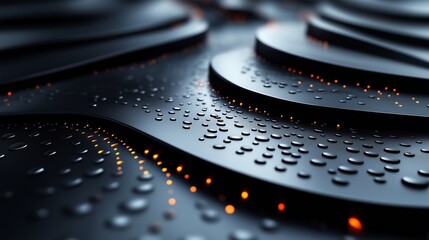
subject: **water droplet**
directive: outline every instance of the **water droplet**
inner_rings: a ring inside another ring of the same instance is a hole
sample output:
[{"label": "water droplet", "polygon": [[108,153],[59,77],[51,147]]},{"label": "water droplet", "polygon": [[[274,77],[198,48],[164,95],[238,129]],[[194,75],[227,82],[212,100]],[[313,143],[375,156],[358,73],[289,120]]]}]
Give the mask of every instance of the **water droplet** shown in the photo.
[{"label": "water droplet", "polygon": [[56,151],[52,150],[49,150],[43,153],[45,154],[42,155],[47,156],[52,156],[56,154]]},{"label": "water droplet", "polygon": [[143,198],[134,198],[124,202],[121,204],[121,208],[125,211],[132,213],[140,212],[148,208],[149,204],[147,200]]},{"label": "water droplet", "polygon": [[148,193],[154,190],[154,185],[150,183],[143,183],[145,184],[140,184],[135,187],[134,188],[134,192],[139,193]]},{"label": "water droplet", "polygon": [[348,152],[355,153],[359,153],[360,151],[361,150],[351,147],[346,147],[346,149]]},{"label": "water droplet", "polygon": [[15,133],[6,133],[2,135],[1,138],[4,139],[11,139],[15,137],[16,136]]},{"label": "water droplet", "polygon": [[89,151],[86,149],[82,149],[78,151],[77,152],[77,153],[82,155],[87,153]]},{"label": "water droplet", "polygon": [[429,171],[420,169],[419,171],[418,169],[418,173],[420,176],[429,177]]},{"label": "water droplet", "polygon": [[102,168],[96,167],[98,168],[91,168],[86,171],[85,172],[85,176],[90,177],[95,177],[101,175],[104,171],[104,169]]},{"label": "water droplet", "polygon": [[286,171],[286,167],[278,165],[276,167],[275,165],[275,170],[279,172],[285,172]]},{"label": "water droplet", "polygon": [[380,160],[383,162],[391,164],[396,164],[400,163],[400,159],[391,158],[382,156],[381,158],[380,156]]},{"label": "water droplet", "polygon": [[87,215],[92,212],[93,208],[93,206],[92,204],[87,202],[83,202],[83,203],[78,204],[74,206],[70,207],[67,208],[66,211],[69,215],[76,216],[82,216]]},{"label": "water droplet", "polygon": [[116,216],[107,221],[107,225],[112,228],[115,229],[125,229],[129,227],[130,227],[131,223],[131,219],[127,216],[121,215],[117,215],[119,216]]},{"label": "water droplet", "polygon": [[266,218],[267,219],[262,219],[261,224],[262,229],[268,231],[273,231],[277,229],[278,227],[278,223],[274,220]]},{"label": "water droplet", "polygon": [[215,134],[208,133],[210,134],[204,134],[205,139],[206,138],[213,139],[217,137],[217,135]]},{"label": "water droplet", "polygon": [[217,145],[213,145],[213,148],[216,149],[225,149],[225,145],[215,144]]},{"label": "water droplet", "polygon": [[33,217],[38,220],[46,219],[49,215],[49,210],[45,208],[38,208],[40,209],[36,209],[33,213]]},{"label": "water droplet", "polygon": [[429,181],[426,179],[420,179],[409,177],[404,177],[401,179],[403,184],[410,187],[415,188],[421,188],[419,189],[427,188],[429,185]]},{"label": "water droplet", "polygon": [[232,232],[230,236],[231,240],[255,240],[257,239],[255,235],[252,233],[246,230],[242,230],[240,229]]},{"label": "water droplet", "polygon": [[119,189],[120,185],[120,183],[116,181],[114,181],[109,183],[105,185],[104,184],[103,190],[106,191],[110,192],[111,191],[117,191],[115,190]]},{"label": "water droplet", "polygon": [[406,152],[405,151],[404,156],[409,157],[415,157],[415,154],[414,154],[410,152]]},{"label": "water droplet", "polygon": [[11,151],[16,151],[24,149],[27,147],[27,144],[23,142],[18,142],[16,143],[15,143],[11,145],[10,145],[8,149]]},{"label": "water droplet", "polygon": [[105,159],[103,158],[98,158],[93,161],[94,164],[98,164],[103,163]]},{"label": "water droplet", "polygon": [[235,141],[239,141],[243,139],[243,137],[239,136],[234,136],[236,135],[232,136],[228,136],[228,139]]},{"label": "water droplet", "polygon": [[384,151],[388,153],[391,153],[396,154],[400,153],[400,150],[399,149],[389,148],[384,148]]},{"label": "water droplet", "polygon": [[45,171],[46,170],[42,167],[36,167],[32,168],[27,171],[27,175],[30,176],[34,176],[39,175]]},{"label": "water droplet", "polygon": [[140,174],[138,177],[139,180],[144,181],[152,180],[153,179],[153,175],[151,174]]},{"label": "water droplet", "polygon": [[182,238],[179,239],[181,240],[205,240],[207,239],[203,237],[198,235],[189,235],[187,236],[186,236]]},{"label": "water droplet", "polygon": [[266,164],[266,160],[260,159],[256,159],[253,161],[257,164],[261,165]]},{"label": "water droplet", "polygon": [[311,177],[311,174],[308,173],[303,171],[300,171],[297,173],[298,177],[307,179]]},{"label": "water droplet", "polygon": [[303,145],[305,144],[297,141],[291,141],[291,145],[299,147],[305,146]]},{"label": "water droplet", "polygon": [[71,171],[71,169],[69,168],[62,168],[64,169],[60,169],[58,172],[58,175],[66,175],[70,173]]},{"label": "water droplet", "polygon": [[333,159],[337,158],[337,155],[336,155],[332,153],[327,152],[323,152],[322,155],[324,157],[329,159]]},{"label": "water droplet", "polygon": [[250,152],[254,149],[252,147],[248,146],[241,146],[241,148],[240,149],[247,152]]},{"label": "water droplet", "polygon": [[220,214],[219,216],[218,212],[212,209],[205,209],[207,210],[203,210],[202,215],[201,215],[203,219],[209,222],[215,222],[219,220],[220,218]]},{"label": "water droplet", "polygon": [[83,181],[82,178],[70,178],[72,179],[68,179],[64,181],[62,185],[67,188],[73,188],[78,186],[82,184]]},{"label": "water droplet", "polygon": [[333,178],[332,179],[333,183],[337,184],[338,185],[342,185],[344,186],[349,184],[350,183],[346,180],[340,177],[335,177]]},{"label": "water droplet", "polygon": [[77,163],[82,161],[83,159],[83,157],[79,156],[77,156],[70,159],[71,164],[72,163]]},{"label": "water droplet", "polygon": [[326,162],[318,159],[311,159],[310,162],[312,165],[319,166],[325,166],[326,164]]},{"label": "water droplet", "polygon": [[358,173],[358,170],[348,166],[344,166],[342,165],[338,167],[338,170],[343,173],[348,174],[354,174]]},{"label": "water droplet", "polygon": [[371,151],[364,151],[364,154],[369,157],[378,157],[379,154],[375,152]]},{"label": "water droplet", "polygon": [[282,158],[282,160],[281,160],[283,163],[292,165],[297,164],[298,161],[296,159],[286,158]]},{"label": "water droplet", "polygon": [[292,147],[290,145],[282,143],[278,144],[278,147],[281,149],[289,149]]},{"label": "water droplet", "polygon": [[374,180],[377,184],[378,183],[382,184],[386,183],[386,180],[384,178],[380,177],[375,177]]},{"label": "water droplet", "polygon": [[268,142],[270,139],[268,137],[262,136],[257,136],[256,135],[255,140],[262,142]]},{"label": "water droplet", "polygon": [[365,164],[364,163],[364,161],[360,159],[354,158],[348,158],[348,162],[352,164],[359,165]]},{"label": "water droplet", "polygon": [[399,170],[399,168],[391,166],[388,166],[388,165],[384,167],[385,170],[391,172],[398,172]]},{"label": "water droplet", "polygon": [[54,187],[50,186],[46,187],[43,187],[37,188],[34,190],[34,194],[38,196],[46,196],[53,195],[55,192],[56,191]]},{"label": "water droplet", "polygon": [[384,176],[385,173],[382,171],[374,169],[369,169],[368,168],[367,173],[374,176]]}]

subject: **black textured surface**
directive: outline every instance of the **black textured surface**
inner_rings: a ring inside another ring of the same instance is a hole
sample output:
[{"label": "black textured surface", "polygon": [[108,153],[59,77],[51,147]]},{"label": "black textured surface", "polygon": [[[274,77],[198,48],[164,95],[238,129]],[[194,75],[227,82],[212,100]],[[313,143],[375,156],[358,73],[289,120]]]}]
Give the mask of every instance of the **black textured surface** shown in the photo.
[{"label": "black textured surface", "polygon": [[[59,52],[51,45],[39,54],[52,57],[49,62],[32,54],[26,54],[21,66],[3,57],[4,69],[15,67],[23,77],[18,81],[5,77],[0,104],[0,161],[1,221],[5,239],[266,239],[410,238],[426,236],[428,224],[422,220],[429,215],[429,146],[425,122],[429,104],[425,91],[426,69],[404,62],[398,54],[395,59],[381,58],[346,45],[341,47],[328,44],[330,70],[324,72],[307,57],[327,50],[323,41],[308,42],[304,24],[299,19],[311,6],[273,1],[238,2],[220,1],[209,2],[193,1],[190,6],[180,25],[114,38],[98,39],[91,43],[78,43]],[[381,74],[367,74],[376,68],[367,59],[376,59]],[[74,55],[80,57],[72,67],[63,61]],[[349,68],[337,65],[342,59],[354,59]],[[267,20],[287,20],[284,24],[266,23]],[[33,75],[42,68],[62,70],[45,72]],[[356,60],[355,56],[362,56],[363,66]],[[256,37],[256,53],[251,50]],[[301,52],[303,46],[310,47]]]}]

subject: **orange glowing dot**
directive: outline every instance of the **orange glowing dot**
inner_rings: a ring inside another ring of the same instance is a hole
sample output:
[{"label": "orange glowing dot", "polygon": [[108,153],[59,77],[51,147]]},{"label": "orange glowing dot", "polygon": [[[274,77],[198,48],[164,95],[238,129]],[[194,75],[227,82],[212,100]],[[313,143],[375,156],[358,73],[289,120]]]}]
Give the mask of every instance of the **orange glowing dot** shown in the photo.
[{"label": "orange glowing dot", "polygon": [[354,217],[350,217],[348,220],[348,226],[353,230],[358,231],[362,231],[363,227],[362,224],[358,218]]},{"label": "orange glowing dot", "polygon": [[99,149],[98,154],[102,154],[104,151],[105,150],[100,150]]},{"label": "orange glowing dot", "polygon": [[146,170],[142,173],[145,175],[148,175],[149,173],[150,172]]},{"label": "orange glowing dot", "polygon": [[166,172],[167,170],[167,168],[162,168],[162,172]]},{"label": "orange glowing dot", "polygon": [[10,96],[12,95],[12,92],[8,91],[10,92],[7,92],[7,95]]},{"label": "orange glowing dot", "polygon": [[211,178],[207,178],[206,180],[206,184],[209,185],[212,183],[212,179]]},{"label": "orange glowing dot", "polygon": [[148,154],[149,152],[150,151],[146,149],[144,152],[144,154]]},{"label": "orange glowing dot", "polygon": [[178,166],[176,169],[177,172],[181,172],[183,170],[183,166]]},{"label": "orange glowing dot", "polygon": [[185,179],[189,179],[190,175],[189,177],[189,174],[185,174],[184,177]]},{"label": "orange glowing dot", "polygon": [[168,204],[171,205],[175,205],[176,203],[176,199],[175,198],[171,198],[168,200]]},{"label": "orange glowing dot", "polygon": [[190,189],[190,191],[194,193],[195,191],[196,193],[197,189],[195,186],[191,186]]},{"label": "orange glowing dot", "polygon": [[226,205],[225,208],[225,212],[228,214],[233,214],[235,211],[235,207],[232,205]]},{"label": "orange glowing dot", "polygon": [[167,180],[166,183],[168,185],[170,185],[174,182],[171,180]]},{"label": "orange glowing dot", "polygon": [[158,154],[154,154],[153,157],[154,161],[155,160],[160,156]]},{"label": "orange glowing dot", "polygon": [[283,203],[279,203],[277,206],[278,210],[281,212],[283,212],[285,209],[285,204]]},{"label": "orange glowing dot", "polygon": [[245,200],[248,199],[249,195],[250,194],[246,191],[243,191],[241,194],[241,198]]}]

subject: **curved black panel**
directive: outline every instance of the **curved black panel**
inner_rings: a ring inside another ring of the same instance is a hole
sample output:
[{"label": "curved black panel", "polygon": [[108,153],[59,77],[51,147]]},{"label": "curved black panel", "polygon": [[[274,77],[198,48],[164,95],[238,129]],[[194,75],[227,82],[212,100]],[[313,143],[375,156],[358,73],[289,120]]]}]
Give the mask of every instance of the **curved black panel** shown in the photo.
[{"label": "curved black panel", "polygon": [[401,21],[422,22],[428,22],[429,18],[429,13],[428,2],[424,1],[415,0],[407,1],[402,1],[364,0],[346,0],[342,1],[337,1],[336,4],[352,10],[357,11],[364,13],[369,13],[375,16],[380,16],[387,17],[392,19]]},{"label": "curved black panel", "polygon": [[[59,21],[58,26],[51,26],[47,23],[40,26],[33,26],[29,24],[25,26],[16,26],[13,30],[11,24],[0,29],[3,36],[17,39],[19,41],[2,41],[0,47],[0,52],[11,55],[24,51],[36,51],[42,47],[49,47],[66,48],[65,44],[93,41],[136,33],[143,33],[163,28],[183,22],[189,18],[188,11],[180,5],[165,1],[148,1],[144,3],[121,6],[116,6],[117,10],[108,12],[102,17],[94,17],[95,19],[80,21],[72,20],[64,22],[57,19],[51,21],[55,22]],[[162,14],[169,11],[168,15]]]},{"label": "curved black panel", "polygon": [[404,88],[411,87],[410,82],[415,86],[427,86],[427,78],[429,71],[425,68],[405,63],[394,59],[375,56],[366,53],[365,49],[358,51],[351,49],[338,47],[334,45],[324,46],[322,42],[317,42],[307,38],[305,34],[306,30],[305,24],[300,24],[288,23],[290,24],[276,25],[262,28],[257,33],[257,38],[256,51],[267,59],[299,69],[312,71],[316,74],[328,74],[334,79],[341,78],[345,80],[350,79],[354,81],[364,81],[369,78],[372,83],[379,85],[390,85],[395,84]]},{"label": "curved black panel", "polygon": [[406,63],[417,65],[423,68],[429,68],[429,49],[420,47],[420,48],[390,41],[357,32],[350,29],[344,28],[337,24],[315,17],[309,19],[307,30],[307,35],[321,41],[325,41],[332,45],[352,49],[364,49],[366,54],[371,54],[386,58],[399,59]]},{"label": "curved black panel", "polygon": [[[255,105],[263,105],[267,107],[276,106],[280,109],[293,108],[295,112],[304,113],[310,111],[314,114],[320,115],[322,119],[334,121],[352,120],[367,113],[366,117],[362,119],[361,124],[373,124],[377,122],[384,124],[396,124],[388,121],[389,117],[395,117],[403,123],[408,121],[417,124],[425,125],[426,119],[429,115],[429,108],[424,104],[417,103],[412,99],[417,97],[421,102],[429,102],[429,98],[424,94],[418,94],[411,92],[401,92],[399,96],[388,97],[385,90],[385,95],[379,95],[380,89],[370,89],[366,92],[362,91],[364,88],[333,81],[323,82],[306,72],[300,74],[292,71],[286,67],[280,68],[263,61],[255,56],[251,49],[240,49],[217,55],[211,62],[212,84],[218,89],[229,89],[228,93],[232,94],[238,98],[251,102]],[[400,106],[394,102],[401,102],[405,107]],[[271,109],[277,111],[282,112],[282,110]],[[405,116],[412,117],[407,119]]]},{"label": "curved black panel", "polygon": [[424,24],[409,23],[405,22],[391,21],[379,21],[380,19],[375,16],[371,16],[367,14],[340,8],[333,4],[321,4],[317,10],[318,15],[322,18],[351,28],[389,40],[393,40],[410,44],[418,44],[419,46],[426,47],[429,40],[429,28]]},{"label": "curved black panel", "polygon": [[162,48],[180,47],[187,43],[193,43],[203,40],[208,27],[206,23],[199,21],[192,21],[183,25],[183,26],[160,30],[144,34],[133,35],[120,38],[115,38],[100,42],[87,43],[73,46],[62,49],[53,49],[35,53],[30,56],[22,55],[0,59],[0,67],[1,75],[0,84],[6,84],[16,82],[60,72],[95,63],[121,56],[133,54],[140,52]]}]

